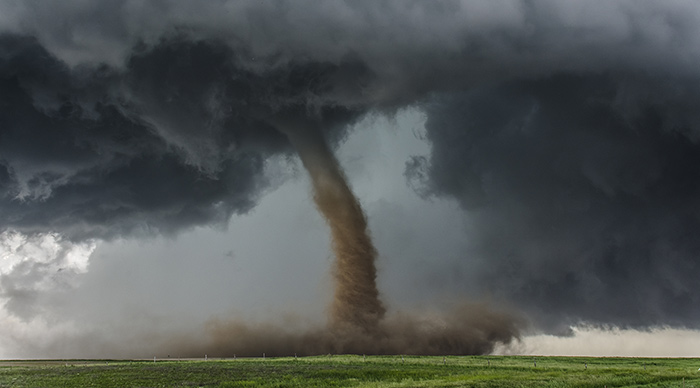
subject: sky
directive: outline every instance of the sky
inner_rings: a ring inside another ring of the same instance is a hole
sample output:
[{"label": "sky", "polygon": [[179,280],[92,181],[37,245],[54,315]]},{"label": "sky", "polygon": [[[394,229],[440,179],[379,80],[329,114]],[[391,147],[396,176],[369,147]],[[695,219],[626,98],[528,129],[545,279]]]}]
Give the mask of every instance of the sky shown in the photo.
[{"label": "sky", "polygon": [[517,323],[517,335],[492,350],[506,354],[699,356],[700,320],[698,280],[700,270],[700,122],[700,6],[691,1],[451,1],[429,2],[393,1],[231,1],[88,2],[72,0],[62,2],[0,1],[0,327],[0,357],[149,357],[194,348],[228,322],[244,322],[251,327],[312,327],[326,321],[334,283],[334,255],[328,223],[314,204],[312,182],[288,136],[290,123],[305,122],[319,128],[364,210],[377,253],[377,286],[381,300],[392,314],[427,317],[470,304],[472,317],[501,311]]}]

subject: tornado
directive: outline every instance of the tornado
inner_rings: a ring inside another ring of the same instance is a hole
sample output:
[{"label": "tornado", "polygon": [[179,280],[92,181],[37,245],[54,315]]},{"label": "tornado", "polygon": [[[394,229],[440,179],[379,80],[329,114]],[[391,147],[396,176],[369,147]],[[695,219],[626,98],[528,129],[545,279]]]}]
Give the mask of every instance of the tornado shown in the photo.
[{"label": "tornado", "polygon": [[380,299],[376,283],[376,269],[375,264],[377,253],[368,230],[367,219],[358,200],[350,188],[345,175],[336,158],[330,149],[317,123],[298,123],[291,124],[287,123],[282,131],[288,135],[290,141],[297,151],[304,166],[310,175],[313,191],[313,199],[319,211],[326,220],[330,228],[332,243],[332,249],[335,255],[333,274],[335,290],[329,311],[329,327],[335,330],[359,330],[369,333],[375,332],[386,310]]}]

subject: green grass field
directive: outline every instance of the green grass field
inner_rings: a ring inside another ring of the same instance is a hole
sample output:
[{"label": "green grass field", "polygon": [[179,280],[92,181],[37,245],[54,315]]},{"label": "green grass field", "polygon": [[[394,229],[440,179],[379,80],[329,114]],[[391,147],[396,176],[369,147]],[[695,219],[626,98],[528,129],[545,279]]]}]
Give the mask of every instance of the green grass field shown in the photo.
[{"label": "green grass field", "polygon": [[220,360],[176,360],[140,361],[102,360],[0,361],[0,387],[258,387],[510,387],[700,387],[700,359],[615,358],[557,357],[470,356],[427,357],[423,356],[362,356],[319,356],[298,358],[244,358]]}]

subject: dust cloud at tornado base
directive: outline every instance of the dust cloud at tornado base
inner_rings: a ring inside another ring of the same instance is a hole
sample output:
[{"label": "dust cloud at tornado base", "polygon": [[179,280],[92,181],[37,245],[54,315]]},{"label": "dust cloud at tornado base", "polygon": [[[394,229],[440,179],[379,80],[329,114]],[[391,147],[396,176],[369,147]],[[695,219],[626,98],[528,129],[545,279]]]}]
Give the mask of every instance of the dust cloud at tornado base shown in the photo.
[{"label": "dust cloud at tornado base", "polygon": [[290,331],[281,327],[267,324],[255,325],[233,321],[213,320],[207,324],[208,340],[190,349],[186,347],[181,350],[194,354],[202,354],[206,351],[222,356],[241,355],[257,356],[264,352],[268,355],[287,356],[295,354],[302,355],[327,354],[394,354],[443,355],[487,354],[493,351],[496,345],[510,343],[517,338],[521,321],[513,315],[482,304],[469,304],[465,303],[447,313],[431,314],[424,312],[400,313],[390,313],[368,332],[366,328],[349,326],[338,327],[334,326],[297,331]]}]

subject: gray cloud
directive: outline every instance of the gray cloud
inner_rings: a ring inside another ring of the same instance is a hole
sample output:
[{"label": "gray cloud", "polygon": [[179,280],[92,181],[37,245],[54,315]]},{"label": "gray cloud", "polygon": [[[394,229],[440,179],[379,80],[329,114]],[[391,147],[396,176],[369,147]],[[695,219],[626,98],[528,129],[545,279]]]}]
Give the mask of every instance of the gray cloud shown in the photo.
[{"label": "gray cloud", "polygon": [[637,326],[670,324],[694,326],[698,319],[696,283],[700,242],[693,232],[699,227],[700,147],[695,140],[698,133],[697,114],[693,108],[700,100],[695,81],[684,79],[654,79],[611,75],[589,76],[559,75],[536,80],[508,82],[496,88],[477,89],[461,94],[442,97],[428,105],[427,135],[434,146],[429,160],[416,159],[409,165],[408,176],[422,178],[428,192],[456,197],[479,227],[474,232],[475,255],[482,267],[482,286],[543,315],[552,323],[550,313],[572,324],[579,320]]},{"label": "gray cloud", "polygon": [[6,217],[2,226],[31,233],[57,229],[70,238],[103,237],[153,230],[168,233],[196,224],[225,223],[231,214],[249,211],[265,182],[262,172],[265,159],[271,155],[288,152],[287,139],[264,120],[264,116],[280,110],[316,117],[330,128],[338,128],[334,123],[350,120],[356,115],[351,109],[334,104],[323,95],[334,92],[332,79],[345,77],[343,73],[362,70],[352,66],[317,63],[290,65],[261,74],[242,68],[230,48],[214,42],[193,41],[183,37],[168,38],[151,47],[137,48],[123,71],[103,67],[70,69],[47,52],[32,38],[5,35],[2,40],[3,122],[0,151],[4,170],[2,207]]},{"label": "gray cloud", "polygon": [[427,136],[432,145],[431,156],[411,160],[407,173],[418,192],[458,199],[474,226],[467,238],[472,249],[438,274],[467,266],[483,290],[491,290],[556,326],[580,320],[638,326],[665,324],[696,326],[698,239],[691,233],[698,227],[698,122],[700,43],[700,8],[692,1],[636,1],[588,2],[536,0],[507,2],[415,2],[393,1],[349,2],[208,2],[165,1],[138,3],[9,1],[0,5],[0,193],[1,230],[18,230],[28,234],[56,231],[73,240],[149,234],[172,234],[197,225],[224,225],[232,215],[249,212],[273,179],[263,173],[267,159],[291,152],[286,137],[275,130],[271,118],[303,116],[323,124],[332,143],[337,146],[347,134],[347,125],[369,112],[392,113],[397,108],[414,106],[428,113]]}]

